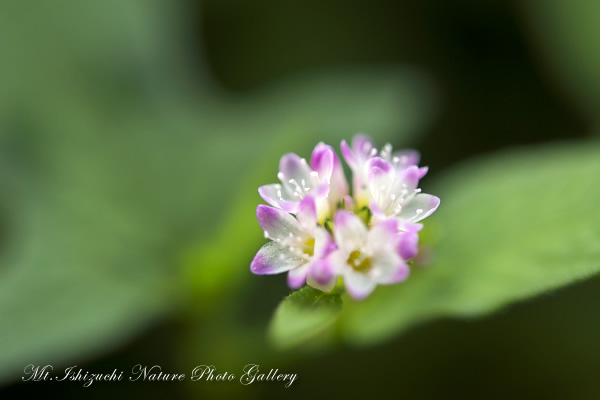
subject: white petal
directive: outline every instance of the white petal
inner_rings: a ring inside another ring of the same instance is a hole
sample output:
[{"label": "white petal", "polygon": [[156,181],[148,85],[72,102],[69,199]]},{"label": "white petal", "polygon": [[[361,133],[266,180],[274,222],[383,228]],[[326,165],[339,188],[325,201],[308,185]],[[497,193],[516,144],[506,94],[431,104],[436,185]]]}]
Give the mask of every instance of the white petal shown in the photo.
[{"label": "white petal", "polygon": [[370,160],[369,175],[368,179],[369,183],[369,190],[372,198],[383,212],[387,214],[392,205],[398,198],[397,194],[392,197],[393,192],[392,190],[397,186],[395,178],[395,172],[391,164],[380,158],[377,157]]},{"label": "white petal", "polygon": [[[311,170],[306,161],[295,154],[291,153],[288,153],[281,158],[280,165],[280,173],[279,175],[284,185],[292,196],[297,197],[299,201],[304,195],[306,193],[312,189],[314,185],[313,183],[314,178],[311,174]],[[294,195],[295,192],[298,195]]]},{"label": "white petal", "polygon": [[275,207],[280,208],[288,212],[294,213],[297,209],[299,202],[300,198],[292,198],[285,187],[279,184],[270,184],[259,187],[258,191],[261,197],[268,203]]},{"label": "white petal", "polygon": [[396,252],[394,248],[389,250],[380,252],[372,257],[372,268],[371,275],[374,280],[379,283],[394,283],[398,269],[406,264]]},{"label": "white petal", "polygon": [[386,276],[379,279],[378,283],[386,285],[394,284],[399,283],[404,281],[409,278],[410,273],[410,269],[406,263],[402,262],[395,267],[391,273]]},{"label": "white petal", "polygon": [[265,236],[275,241],[287,241],[290,237],[294,239],[305,236],[301,226],[297,220],[293,216],[282,210],[264,205],[258,205],[256,212],[257,218],[260,225],[265,233]]},{"label": "white petal", "polygon": [[312,195],[306,195],[302,200],[299,205],[296,215],[298,221],[304,230],[305,232],[312,233],[315,231],[318,222],[317,219],[317,208],[315,200]]},{"label": "white petal", "polygon": [[334,227],[334,233],[338,246],[346,252],[349,253],[361,247],[365,242],[367,235],[367,228],[360,218],[350,212],[339,210],[335,216]]},{"label": "white petal", "polygon": [[376,287],[376,283],[368,274],[356,271],[351,268],[347,268],[344,273],[344,280],[346,288],[351,296],[355,299],[359,300],[363,299],[369,295]]},{"label": "white petal", "polygon": [[291,253],[287,247],[283,246],[276,242],[271,241],[262,246],[254,258],[251,264],[251,271],[255,274],[259,275],[270,274],[276,274],[288,271],[297,267],[305,262],[304,260]]},{"label": "white petal", "polygon": [[382,249],[388,249],[395,248],[399,239],[398,232],[398,222],[394,217],[383,221],[379,222],[368,232],[366,241],[367,243],[366,247],[368,252],[376,252]]},{"label": "white petal", "polygon": [[417,222],[431,215],[438,207],[440,203],[440,199],[437,197],[429,194],[419,193],[412,197],[404,204],[403,204],[401,212],[397,216],[407,222]]},{"label": "white petal", "polygon": [[315,258],[323,258],[329,255],[333,251],[335,250],[335,244],[331,236],[325,229],[321,227],[317,227],[314,232],[314,237],[315,241],[314,246],[314,251],[313,253]]}]

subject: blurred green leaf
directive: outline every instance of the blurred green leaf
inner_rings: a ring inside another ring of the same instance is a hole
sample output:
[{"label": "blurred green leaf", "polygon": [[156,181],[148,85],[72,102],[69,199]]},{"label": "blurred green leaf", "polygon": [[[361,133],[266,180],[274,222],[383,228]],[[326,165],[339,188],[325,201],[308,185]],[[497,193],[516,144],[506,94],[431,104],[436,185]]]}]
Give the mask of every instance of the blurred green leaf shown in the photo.
[{"label": "blurred green leaf", "polygon": [[600,2],[581,0],[568,1],[556,0],[530,0],[518,3],[525,13],[532,28],[528,31],[536,44],[545,62],[541,67],[548,69],[555,77],[564,90],[570,95],[578,106],[593,122],[598,123],[600,104],[600,53],[598,49],[600,45]]},{"label": "blurred green leaf", "polygon": [[426,185],[426,191],[439,195],[442,200],[439,210],[426,224],[439,229],[436,242],[431,244],[435,260],[431,265],[414,267],[412,277],[403,284],[380,288],[364,302],[348,302],[340,320],[342,334],[346,340],[359,344],[373,343],[393,336],[418,323],[437,317],[473,317],[494,311],[508,304],[550,291],[597,274],[600,270],[600,214],[597,209],[600,199],[598,180],[600,173],[600,145],[595,142],[581,145],[557,145],[547,148],[530,148],[467,164],[438,179],[438,185]]},{"label": "blurred green leaf", "polygon": [[269,332],[271,343],[278,348],[288,348],[308,341],[329,328],[336,320],[343,308],[343,303],[339,293],[335,290],[331,293],[324,293],[319,290],[306,286],[286,297],[277,308],[270,325]]}]

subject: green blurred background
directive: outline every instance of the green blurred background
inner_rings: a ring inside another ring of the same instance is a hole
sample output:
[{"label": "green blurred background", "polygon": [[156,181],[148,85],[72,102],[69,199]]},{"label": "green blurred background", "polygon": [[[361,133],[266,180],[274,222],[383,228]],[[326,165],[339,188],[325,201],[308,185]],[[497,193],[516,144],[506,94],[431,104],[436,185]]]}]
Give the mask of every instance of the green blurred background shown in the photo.
[{"label": "green blurred background", "polygon": [[[229,396],[252,398],[364,397],[375,394],[417,398],[599,398],[597,376],[600,366],[600,327],[595,306],[600,303],[600,287],[596,278],[510,307],[480,319],[444,319],[421,324],[389,340],[361,348],[341,343],[283,351],[269,345],[265,332],[275,306],[288,292],[284,276],[258,277],[249,274],[249,262],[264,240],[254,215],[259,185],[275,181],[279,157],[290,150],[306,157],[321,139],[337,148],[339,141],[361,131],[397,147],[418,147],[431,171],[421,186],[431,194],[460,163],[486,159],[516,148],[538,149],[552,142],[558,149],[566,142],[590,143],[596,135],[600,102],[600,7],[584,1],[369,1],[134,1],[3,1],[0,9],[0,397],[47,396],[65,398],[193,398]],[[249,385],[205,383],[95,383],[88,389],[77,383],[20,383],[25,364],[53,364],[57,370],[76,364],[89,371],[129,370],[134,364],[161,365],[164,371],[189,373],[194,366],[206,363],[237,374],[248,363],[299,373],[300,379],[288,390],[276,382]]]}]

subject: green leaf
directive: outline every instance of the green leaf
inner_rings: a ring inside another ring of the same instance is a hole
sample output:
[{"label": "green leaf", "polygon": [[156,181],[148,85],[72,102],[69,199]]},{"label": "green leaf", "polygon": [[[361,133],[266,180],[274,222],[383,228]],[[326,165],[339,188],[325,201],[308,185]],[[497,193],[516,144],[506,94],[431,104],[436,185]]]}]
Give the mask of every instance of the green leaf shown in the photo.
[{"label": "green leaf", "polygon": [[313,288],[306,286],[291,294],[280,303],[273,317],[269,330],[269,337],[273,345],[279,348],[289,348],[309,341],[325,331],[334,323],[342,310],[343,304],[339,292],[325,293]]},{"label": "green leaf", "polygon": [[368,344],[390,338],[418,323],[438,317],[473,317],[492,312],[511,303],[535,296],[592,276],[600,271],[600,211],[600,186],[597,181],[600,174],[600,147],[598,142],[575,145],[557,145],[545,148],[534,147],[469,163],[438,179],[437,185],[425,183],[424,189],[441,197],[441,205],[435,216],[426,221],[427,230],[435,232],[435,239],[425,251],[432,252],[435,261],[431,265],[414,267],[412,276],[404,283],[389,287],[381,287],[365,302],[349,302],[340,320],[342,336],[348,341],[359,344]]}]

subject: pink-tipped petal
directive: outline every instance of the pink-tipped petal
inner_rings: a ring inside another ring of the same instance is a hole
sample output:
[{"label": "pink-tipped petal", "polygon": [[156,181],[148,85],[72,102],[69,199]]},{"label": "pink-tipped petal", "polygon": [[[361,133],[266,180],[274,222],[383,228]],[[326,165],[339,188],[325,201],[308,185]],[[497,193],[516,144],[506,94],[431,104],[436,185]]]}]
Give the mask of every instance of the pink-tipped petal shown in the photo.
[{"label": "pink-tipped petal", "polygon": [[403,221],[401,221],[399,225],[399,230],[406,232],[411,232],[415,233],[421,231],[423,228],[423,224],[418,223],[414,223]]},{"label": "pink-tipped petal", "polygon": [[397,168],[402,169],[414,165],[418,165],[420,158],[420,153],[415,150],[402,150],[397,152],[393,153],[392,159],[394,164]]},{"label": "pink-tipped petal", "polygon": [[377,223],[368,233],[367,238],[367,242],[370,243],[382,244],[387,243],[395,243],[398,237],[398,228],[399,224],[397,219],[393,218],[390,218]]},{"label": "pink-tipped petal", "polygon": [[329,146],[321,142],[317,145],[313,151],[311,158],[311,167],[313,171],[317,172],[318,177],[321,181],[330,182],[334,166],[334,153],[333,149]]},{"label": "pink-tipped petal", "polygon": [[365,161],[373,156],[375,147],[374,141],[368,136],[364,134],[358,134],[353,137],[352,143],[352,148],[355,153],[360,161],[361,159]]},{"label": "pink-tipped petal", "polygon": [[320,260],[316,260],[314,263],[313,262],[309,271],[309,280],[314,282],[325,287],[329,287],[333,282],[334,286],[337,279],[334,264],[329,262],[325,258]]},{"label": "pink-tipped petal", "polygon": [[355,205],[354,199],[351,196],[347,195],[343,197],[344,206],[343,208],[348,211],[352,211],[354,209]]},{"label": "pink-tipped petal", "polygon": [[405,169],[401,174],[399,181],[402,183],[402,187],[398,187],[397,193],[400,194],[400,190],[405,189],[410,193],[414,192],[418,185],[420,172],[418,166],[410,166]]},{"label": "pink-tipped petal", "polygon": [[379,206],[376,201],[372,200],[371,200],[369,205],[370,207],[370,209],[374,216],[378,219],[386,219],[386,216]]},{"label": "pink-tipped petal", "polygon": [[418,252],[418,241],[419,237],[417,233],[413,232],[403,232],[398,235],[399,239],[397,247],[398,254],[405,260],[409,260],[413,258]]},{"label": "pink-tipped petal", "polygon": [[384,280],[380,281],[381,284],[389,285],[399,283],[405,281],[409,277],[410,273],[410,269],[406,263],[400,262],[395,268],[392,274],[391,274]]},{"label": "pink-tipped petal", "polygon": [[287,212],[293,213],[296,212],[298,205],[298,201],[290,199],[287,190],[279,184],[270,184],[259,187],[258,191],[261,197],[268,203],[275,207],[280,208]]},{"label": "pink-tipped petal", "polygon": [[291,235],[296,238],[302,234],[302,230],[298,221],[291,215],[281,210],[264,205],[259,205],[256,210],[257,219],[265,234],[265,236],[273,240],[286,240]]},{"label": "pink-tipped petal", "polygon": [[312,287],[316,289],[320,290],[324,292],[331,292],[335,287],[337,283],[337,279],[332,279],[329,281],[325,283],[320,283],[314,280],[309,274],[307,277],[307,284]]},{"label": "pink-tipped petal", "polygon": [[325,198],[329,193],[330,191],[330,186],[328,183],[324,182],[317,185],[317,187],[311,192],[315,197],[317,199]]},{"label": "pink-tipped petal", "polygon": [[287,277],[287,283],[290,288],[295,290],[300,288],[305,284],[310,265],[308,264],[304,264],[293,269],[289,270]]},{"label": "pink-tipped petal", "polygon": [[368,165],[369,168],[377,167],[383,171],[388,174],[393,171],[394,171],[393,165],[387,161],[380,157],[374,157],[369,160]]},{"label": "pink-tipped petal", "polygon": [[387,248],[381,248],[373,258],[372,261],[372,275],[376,283],[389,284],[397,282],[397,276],[398,270],[401,266],[406,264],[404,260],[396,253],[395,245]]},{"label": "pink-tipped petal", "polygon": [[428,171],[428,167],[427,166],[419,168],[418,178],[419,180],[423,178],[427,173]]},{"label": "pink-tipped petal", "polygon": [[312,195],[306,195],[302,200],[299,205],[296,215],[298,221],[304,230],[305,231],[310,233],[314,232],[318,222],[317,219],[317,209],[315,200]]},{"label": "pink-tipped petal", "polygon": [[375,167],[370,168],[368,178],[370,191],[374,198],[378,198],[380,193],[383,193],[389,190],[393,182],[393,174],[375,166]]},{"label": "pink-tipped petal", "polygon": [[352,150],[348,145],[345,140],[342,140],[341,144],[341,148],[342,154],[347,163],[351,168],[355,169],[358,165],[358,160],[356,156]]},{"label": "pink-tipped petal", "polygon": [[343,168],[340,161],[338,157],[332,149],[333,155],[333,170],[331,176],[329,198],[332,206],[336,206],[344,197],[348,195],[348,190],[349,186],[344,173]]},{"label": "pink-tipped petal", "polygon": [[[385,170],[374,164],[369,170],[369,174],[368,179],[370,195],[380,208],[381,212],[387,215],[396,198],[398,198],[402,195],[393,193],[395,182],[395,172],[391,169]],[[392,196],[396,196],[393,199]]]},{"label": "pink-tipped petal", "polygon": [[276,242],[271,241],[262,246],[251,263],[250,269],[252,273],[259,275],[265,275],[276,274],[288,271],[304,263],[304,260],[291,253],[287,247],[283,246]]}]

